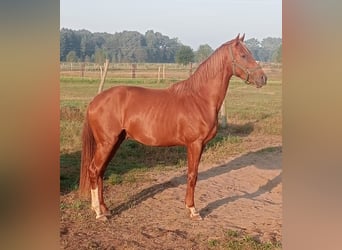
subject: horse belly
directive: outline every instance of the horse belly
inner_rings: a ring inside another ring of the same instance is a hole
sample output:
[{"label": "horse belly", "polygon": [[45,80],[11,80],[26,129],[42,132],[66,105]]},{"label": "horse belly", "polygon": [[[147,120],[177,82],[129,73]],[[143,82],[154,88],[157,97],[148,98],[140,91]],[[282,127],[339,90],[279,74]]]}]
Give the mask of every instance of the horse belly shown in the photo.
[{"label": "horse belly", "polygon": [[176,112],[171,112],[170,105],[168,109],[164,102],[159,102],[155,99],[153,100],[157,103],[145,103],[145,105],[134,105],[132,109],[125,111],[127,111],[125,116],[124,127],[128,137],[134,139],[139,142],[146,145],[155,146],[168,146],[179,145],[181,142],[177,133],[179,125],[177,119]]},{"label": "horse belly", "polygon": [[143,144],[151,146],[172,146],[182,144],[177,135],[177,129],[169,125],[163,127],[162,123],[160,124],[151,121],[149,122],[131,122],[130,126],[125,129],[128,137],[133,139]]}]

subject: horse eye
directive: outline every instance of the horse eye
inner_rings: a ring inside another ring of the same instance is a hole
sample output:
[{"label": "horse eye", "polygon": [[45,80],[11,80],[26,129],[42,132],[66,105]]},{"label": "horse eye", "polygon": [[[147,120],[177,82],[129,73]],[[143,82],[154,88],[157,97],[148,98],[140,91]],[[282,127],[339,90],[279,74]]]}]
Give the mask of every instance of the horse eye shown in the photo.
[{"label": "horse eye", "polygon": [[246,60],[247,56],[246,54],[242,54],[241,56],[244,60],[245,58]]}]

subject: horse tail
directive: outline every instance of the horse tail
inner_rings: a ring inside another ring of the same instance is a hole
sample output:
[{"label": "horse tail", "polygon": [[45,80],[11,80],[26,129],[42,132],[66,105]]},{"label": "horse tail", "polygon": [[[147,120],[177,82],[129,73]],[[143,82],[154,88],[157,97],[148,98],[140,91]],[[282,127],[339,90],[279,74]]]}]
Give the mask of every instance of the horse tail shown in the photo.
[{"label": "horse tail", "polygon": [[91,128],[89,125],[88,117],[88,113],[87,112],[83,127],[82,138],[82,150],[81,163],[80,174],[79,189],[79,193],[81,197],[88,197],[90,193],[90,189],[91,185],[90,186],[89,167],[90,165],[94,156],[96,148],[96,145],[93,133]]}]

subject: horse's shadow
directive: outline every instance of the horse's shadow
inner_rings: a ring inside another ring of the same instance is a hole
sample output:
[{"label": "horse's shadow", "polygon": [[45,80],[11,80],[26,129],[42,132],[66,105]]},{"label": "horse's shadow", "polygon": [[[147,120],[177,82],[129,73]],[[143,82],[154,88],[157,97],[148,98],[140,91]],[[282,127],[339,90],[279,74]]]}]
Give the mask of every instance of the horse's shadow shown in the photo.
[{"label": "horse's shadow", "polygon": [[[228,173],[233,170],[237,170],[252,164],[261,169],[280,169],[281,166],[268,165],[263,162],[260,163],[256,161],[254,156],[260,154],[268,154],[271,152],[281,152],[281,146],[276,147],[269,147],[257,151],[244,154],[239,157],[234,159],[226,164],[220,165],[199,173],[198,181],[203,181],[213,177]],[[171,187],[175,187],[186,184],[186,174],[174,177],[168,181],[151,186],[134,195],[127,201],[123,203],[111,210],[111,214],[115,216],[120,214],[124,211],[129,209],[133,206],[135,206],[163,191]],[[205,217],[212,213],[216,209],[230,202],[232,202],[242,198],[252,199],[264,193],[269,192],[279,184],[281,183],[281,173],[270,180],[264,185],[259,187],[255,192],[223,198],[210,203],[199,212],[204,217]]]},{"label": "horse's shadow", "polygon": [[[216,209],[222,206],[231,202],[233,202],[239,199],[243,199],[243,198],[252,200],[257,197],[267,192],[269,192],[279,184],[281,183],[281,173],[275,177],[274,178],[267,181],[267,183],[259,187],[255,192],[251,193],[243,192],[245,193],[241,195],[237,195],[230,197],[226,197],[215,201],[210,203],[200,211],[201,215],[204,217],[208,216],[210,214]],[[275,204],[274,202],[270,201],[266,201],[266,202],[271,204]]]}]

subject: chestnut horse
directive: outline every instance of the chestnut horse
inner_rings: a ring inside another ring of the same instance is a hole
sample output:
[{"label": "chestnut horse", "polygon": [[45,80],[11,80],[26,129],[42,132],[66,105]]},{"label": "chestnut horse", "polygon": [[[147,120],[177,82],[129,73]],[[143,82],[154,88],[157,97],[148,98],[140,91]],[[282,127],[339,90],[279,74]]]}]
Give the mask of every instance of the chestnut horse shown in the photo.
[{"label": "chestnut horse", "polygon": [[111,214],[104,202],[103,193],[103,178],[106,167],[123,141],[127,138],[134,139],[143,144],[153,146],[173,146],[178,145],[185,146],[187,150],[187,185],[185,199],[185,205],[193,219],[203,219],[195,208],[194,193],[198,172],[198,167],[204,147],[216,134],[218,126],[218,113],[225,97],[229,83],[230,78],[234,75],[259,88],[266,84],[267,77],[243,42],[244,38],[238,35],[236,38],[221,45],[210,57],[206,59],[188,79],[174,84],[165,89],[153,89],[131,86],[120,86],[112,87],[95,96],[88,106],[85,119],[82,138],[83,142],[79,190],[81,195],[91,194],[91,207],[96,213],[96,218],[104,220]]}]

